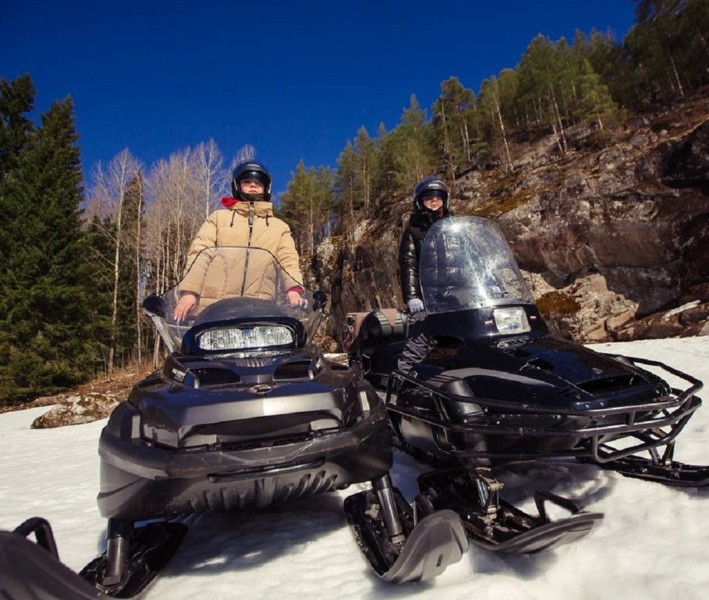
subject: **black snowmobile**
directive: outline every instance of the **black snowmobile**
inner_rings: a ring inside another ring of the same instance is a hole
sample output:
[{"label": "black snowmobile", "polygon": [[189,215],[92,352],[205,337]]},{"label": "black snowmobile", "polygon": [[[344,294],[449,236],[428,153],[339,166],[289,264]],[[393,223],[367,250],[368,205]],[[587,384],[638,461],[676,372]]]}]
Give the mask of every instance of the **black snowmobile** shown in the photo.
[{"label": "black snowmobile", "polygon": [[[81,570],[81,580],[57,561],[55,544],[42,543],[52,535],[47,522],[31,519],[14,533],[4,532],[0,542],[23,549],[13,556],[0,550],[0,569],[6,576],[0,593],[31,593],[40,598],[131,597],[141,592],[173,555],[187,531],[187,518],[197,513],[261,507],[348,487],[351,483],[372,482],[370,509],[384,520],[372,550],[377,572],[383,580],[399,582],[431,578],[462,557],[468,542],[459,516],[447,509],[430,515],[417,514],[391,483],[392,448],[386,406],[369,383],[347,365],[328,360],[311,342],[324,308],[325,294],[304,291],[302,303],[290,306],[284,299],[293,282],[270,253],[254,248],[211,248],[198,255],[186,277],[200,278],[213,303],[202,301],[188,323],[176,322],[173,314],[181,285],[160,296],[150,296],[143,303],[169,351],[163,367],[135,386],[128,399],[115,409],[100,436],[101,483],[98,503],[101,514],[108,519],[106,552]],[[19,538],[38,532],[38,545]],[[27,578],[27,562],[31,563],[38,577]],[[25,560],[22,568],[15,568],[13,561]]]},{"label": "black snowmobile", "polygon": [[[583,511],[576,503],[544,490],[534,494],[539,515],[529,515],[501,498],[501,474],[514,463],[569,457],[629,476],[673,485],[702,486],[709,484],[709,467],[686,465],[673,460],[675,439],[702,401],[694,395],[702,386],[701,382],[666,365],[652,361],[598,353],[577,344],[550,336],[500,229],[494,221],[477,217],[445,218],[432,225],[421,247],[420,280],[433,344],[426,358],[410,377],[397,370],[397,362],[404,345],[406,314],[393,308],[349,315],[344,341],[353,369],[360,370],[385,399],[396,446],[433,466],[437,469],[418,478],[417,510],[424,514],[447,508],[459,513],[471,541],[491,550],[506,553],[532,553],[576,540],[590,532],[603,515]],[[363,496],[346,501],[346,510],[355,529],[366,527],[367,499]],[[686,382],[686,390],[674,389],[646,368],[659,369]],[[552,505],[562,519],[550,519]]]}]

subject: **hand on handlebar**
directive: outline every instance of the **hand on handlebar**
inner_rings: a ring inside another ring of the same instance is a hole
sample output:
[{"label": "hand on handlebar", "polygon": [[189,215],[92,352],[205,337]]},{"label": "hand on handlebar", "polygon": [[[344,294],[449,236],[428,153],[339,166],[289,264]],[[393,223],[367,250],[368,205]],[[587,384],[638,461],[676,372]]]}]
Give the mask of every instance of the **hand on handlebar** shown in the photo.
[{"label": "hand on handlebar", "polygon": [[190,292],[184,292],[176,306],[174,312],[174,317],[176,321],[185,321],[191,311],[197,303],[197,296]]},{"label": "hand on handlebar", "polygon": [[307,300],[302,297],[299,291],[295,290],[290,290],[286,293],[288,304],[292,306],[299,306],[305,308],[307,307]]},{"label": "hand on handlebar", "polygon": [[421,299],[417,298],[411,298],[407,304],[410,314],[415,314],[424,310],[424,305]]}]

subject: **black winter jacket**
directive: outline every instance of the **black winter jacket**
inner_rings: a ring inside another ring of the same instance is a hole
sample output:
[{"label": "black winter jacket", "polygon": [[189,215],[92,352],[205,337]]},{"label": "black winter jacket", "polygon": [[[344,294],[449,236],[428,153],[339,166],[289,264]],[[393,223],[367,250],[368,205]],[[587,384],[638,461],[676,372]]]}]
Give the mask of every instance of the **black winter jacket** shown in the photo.
[{"label": "black winter jacket", "polygon": [[422,299],[419,276],[419,262],[422,243],[429,228],[436,219],[431,213],[411,213],[409,223],[402,236],[399,249],[399,270],[401,289],[403,298],[406,303],[413,298]]}]

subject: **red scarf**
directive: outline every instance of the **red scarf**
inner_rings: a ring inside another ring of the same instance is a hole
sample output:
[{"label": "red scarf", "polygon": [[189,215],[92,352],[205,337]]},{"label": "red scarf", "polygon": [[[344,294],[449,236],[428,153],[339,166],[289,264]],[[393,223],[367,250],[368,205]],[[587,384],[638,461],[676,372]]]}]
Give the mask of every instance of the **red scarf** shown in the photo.
[{"label": "red scarf", "polygon": [[240,201],[241,200],[231,197],[222,197],[221,199],[221,203],[225,208],[229,208]]}]

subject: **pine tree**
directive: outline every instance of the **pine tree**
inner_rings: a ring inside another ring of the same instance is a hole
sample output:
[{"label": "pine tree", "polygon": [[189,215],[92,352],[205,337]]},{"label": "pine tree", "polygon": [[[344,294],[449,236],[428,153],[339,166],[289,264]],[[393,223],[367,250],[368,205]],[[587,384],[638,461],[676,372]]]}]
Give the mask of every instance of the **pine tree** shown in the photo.
[{"label": "pine tree", "polygon": [[455,165],[469,162],[472,158],[472,129],[471,124],[474,120],[475,112],[475,97],[472,91],[464,87],[456,77],[451,77],[441,84],[441,94],[434,104],[433,111],[433,123],[438,141],[437,145],[443,149],[443,153],[447,168],[449,179],[454,182],[455,172]]},{"label": "pine tree", "polygon": [[635,90],[637,86],[638,70],[631,62],[628,54],[622,45],[615,42],[606,35],[594,30],[588,39],[582,34],[577,34],[574,44],[574,48],[581,59],[589,62],[594,72],[600,76],[600,81],[606,86],[611,97],[615,103],[624,106],[631,106],[635,100]]},{"label": "pine tree", "polygon": [[0,194],[2,194],[2,182],[7,174],[17,166],[17,162],[21,152],[28,141],[34,129],[31,121],[24,116],[33,110],[34,104],[35,89],[29,75],[24,75],[11,82],[0,78]]},{"label": "pine tree", "polygon": [[354,238],[355,218],[355,208],[356,196],[358,192],[357,183],[357,158],[351,141],[348,141],[346,146],[338,158],[338,167],[335,176],[335,181],[336,199],[335,210],[343,227],[346,225],[347,234],[350,239]]},{"label": "pine tree", "polygon": [[432,125],[426,121],[426,113],[421,107],[415,95],[410,97],[410,105],[403,113],[399,125],[385,137],[383,148],[383,162],[384,168],[392,173],[396,186],[411,187],[421,178],[434,172],[437,156],[437,151]]},{"label": "pine tree", "polygon": [[519,95],[519,106],[526,115],[527,124],[538,131],[549,129],[556,135],[560,153],[564,154],[567,150],[566,127],[573,122],[579,97],[578,85],[580,73],[575,54],[563,37],[555,44],[544,36],[538,35],[528,47],[518,67]]},{"label": "pine tree", "polygon": [[324,238],[332,220],[335,191],[335,176],[333,171],[327,167],[313,168],[305,168],[304,161],[300,160],[288,184],[287,190],[281,197],[281,209],[278,215],[288,222],[291,227],[301,253],[313,256],[317,244]]},{"label": "pine tree", "polygon": [[709,28],[709,4],[704,0],[638,0],[636,10],[638,21],[626,37],[624,47],[643,76],[636,88],[637,103],[641,106],[648,106],[657,101],[682,97],[690,90],[709,81],[709,44],[707,32]]},{"label": "pine tree", "polygon": [[0,402],[7,403],[54,391],[86,379],[96,363],[95,348],[91,341],[96,315],[92,307],[79,206],[82,197],[80,159],[73,117],[73,103],[69,98],[54,103],[42,119],[41,126],[29,138],[17,158],[16,165],[3,183],[3,249],[5,261],[0,319]]},{"label": "pine tree", "polygon": [[371,139],[366,128],[362,127],[358,130],[354,144],[357,160],[357,178],[362,200],[365,219],[369,216],[371,208],[373,183],[377,173],[380,161],[380,151],[375,141]]},{"label": "pine tree", "polygon": [[500,81],[495,77],[491,77],[483,82],[480,92],[480,108],[482,112],[485,125],[484,129],[487,134],[487,138],[490,145],[494,147],[499,145],[501,149],[498,154],[504,157],[503,162],[506,166],[508,170],[512,170],[512,161],[507,134],[506,121],[503,117]]}]

